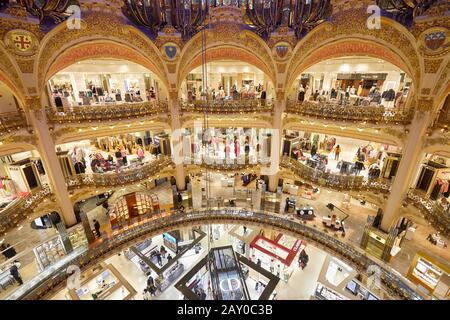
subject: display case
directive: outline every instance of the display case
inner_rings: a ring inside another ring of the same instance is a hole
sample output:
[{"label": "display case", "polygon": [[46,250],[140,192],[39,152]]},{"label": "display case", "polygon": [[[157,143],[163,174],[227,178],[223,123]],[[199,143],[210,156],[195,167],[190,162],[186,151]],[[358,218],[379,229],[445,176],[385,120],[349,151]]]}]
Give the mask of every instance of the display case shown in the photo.
[{"label": "display case", "polygon": [[159,213],[160,209],[160,205],[158,197],[155,194],[139,192],[135,192],[121,197],[114,203],[113,209],[109,212],[110,220],[111,224],[113,227],[122,222],[145,214],[152,213]]},{"label": "display case", "polygon": [[327,287],[320,283],[318,283],[316,288],[315,295],[319,300],[349,300],[349,299],[333,290]]},{"label": "display case", "polygon": [[128,300],[133,298],[137,292],[113,266],[109,264],[89,276],[83,281],[78,289],[69,289],[69,297],[73,300]]},{"label": "display case", "polygon": [[185,269],[183,264],[178,262],[170,268],[157,278],[155,280],[155,284],[161,293],[165,290],[181,276]]},{"label": "display case", "polygon": [[41,244],[33,249],[40,272],[60,260],[66,254],[63,243],[59,235]]},{"label": "display case", "polygon": [[68,236],[72,245],[73,249],[83,246],[86,246],[88,243],[86,235],[83,226],[79,225],[81,226],[76,226],[68,230],[67,229]]},{"label": "display case", "polygon": [[427,289],[430,293],[433,293],[441,280],[442,279],[449,276],[449,270],[442,264],[436,261],[431,257],[422,253],[417,253],[412,262],[408,271],[407,276],[411,281]]},{"label": "display case", "polygon": [[8,172],[8,176],[14,181],[18,191],[25,192],[32,192],[41,188],[41,183],[38,171],[35,164],[29,158],[22,160],[18,161],[11,164],[7,167]]}]

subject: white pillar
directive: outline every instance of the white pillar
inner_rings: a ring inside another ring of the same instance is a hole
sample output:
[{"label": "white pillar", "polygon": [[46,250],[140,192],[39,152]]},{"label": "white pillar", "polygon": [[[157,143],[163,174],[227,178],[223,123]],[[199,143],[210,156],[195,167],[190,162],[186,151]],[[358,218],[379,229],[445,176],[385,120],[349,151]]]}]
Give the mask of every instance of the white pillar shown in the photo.
[{"label": "white pillar", "polygon": [[51,188],[56,198],[57,203],[61,210],[61,216],[67,226],[71,226],[77,223],[72,204],[69,195],[63,174],[58,158],[56,154],[55,145],[52,137],[48,128],[47,118],[40,100],[37,97],[28,99],[28,108],[27,112],[30,120],[38,136],[37,147],[47,174],[48,176]]},{"label": "white pillar", "polygon": [[278,93],[274,108],[273,122],[272,127],[271,152],[271,162],[267,174],[269,177],[269,181],[268,190],[271,192],[275,192],[277,188],[278,184],[278,174],[279,168],[281,147],[282,135],[282,115],[286,106],[286,101],[284,98],[284,93],[282,94]]},{"label": "white pillar", "polygon": [[400,215],[400,211],[401,205],[407,193],[415,174],[418,165],[422,155],[422,151],[426,138],[426,131],[433,115],[429,112],[423,112],[417,111],[410,127],[410,131],[395,178],[392,185],[389,197],[384,208],[383,218],[381,224],[381,229],[388,232],[392,224]]},{"label": "white pillar", "polygon": [[184,159],[182,149],[183,148],[181,130],[181,124],[179,116],[179,107],[178,92],[170,92],[169,107],[172,116],[171,121],[171,128],[172,130],[171,139],[173,160],[176,166],[175,174],[176,184],[179,191],[186,189],[185,175],[184,164]]}]

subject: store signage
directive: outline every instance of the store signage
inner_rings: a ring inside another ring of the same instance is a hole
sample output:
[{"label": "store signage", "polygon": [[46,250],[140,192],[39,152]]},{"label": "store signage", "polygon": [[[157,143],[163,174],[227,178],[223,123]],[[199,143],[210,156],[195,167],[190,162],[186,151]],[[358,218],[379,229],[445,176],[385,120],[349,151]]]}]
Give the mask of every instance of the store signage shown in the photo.
[{"label": "store signage", "polygon": [[237,278],[230,278],[220,281],[219,285],[221,290],[224,292],[234,291],[238,290],[241,286],[240,280]]},{"label": "store signage", "polygon": [[352,73],[339,73],[337,76],[337,80],[385,80],[388,74],[384,73],[370,74]]}]

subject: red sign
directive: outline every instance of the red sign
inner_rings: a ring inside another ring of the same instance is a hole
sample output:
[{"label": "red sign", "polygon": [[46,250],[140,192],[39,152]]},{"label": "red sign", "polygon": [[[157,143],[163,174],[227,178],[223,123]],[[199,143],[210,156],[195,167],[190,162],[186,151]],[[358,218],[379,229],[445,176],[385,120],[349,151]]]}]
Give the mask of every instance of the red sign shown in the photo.
[{"label": "red sign", "polygon": [[[262,236],[256,236],[250,244],[250,247],[258,250],[280,261],[285,265],[290,266],[292,262],[299,250],[302,245],[306,246],[306,242],[301,240],[296,240],[294,244],[290,249],[278,243],[284,235],[280,233],[277,237],[275,241]],[[264,241],[273,247],[278,248],[288,254],[284,257],[281,257],[273,252],[273,250],[269,250],[265,248],[258,244],[260,240]]]}]

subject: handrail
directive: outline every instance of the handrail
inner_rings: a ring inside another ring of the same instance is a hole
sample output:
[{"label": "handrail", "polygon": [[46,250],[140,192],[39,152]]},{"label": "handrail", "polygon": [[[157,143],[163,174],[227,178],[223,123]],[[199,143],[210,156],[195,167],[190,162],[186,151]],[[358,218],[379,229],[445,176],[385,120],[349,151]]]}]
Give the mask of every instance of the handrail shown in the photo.
[{"label": "handrail", "polygon": [[26,196],[19,199],[13,204],[11,206],[0,212],[0,234],[4,234],[6,232],[10,229],[16,227],[19,222],[27,218],[27,215],[32,212],[35,207],[45,198],[51,194],[51,191],[48,185],[43,185],[39,190],[29,194]]},{"label": "handrail", "polygon": [[237,159],[227,159],[211,157],[202,155],[202,157],[192,157],[190,163],[184,161],[184,165],[188,166],[193,165],[197,166],[201,168],[206,168],[211,170],[230,171],[242,170],[256,168],[262,164],[267,164],[270,162],[270,158],[263,160],[263,158],[259,156],[251,156],[245,155],[241,156]]},{"label": "handrail", "polygon": [[14,112],[8,112],[0,113],[0,135],[1,135],[27,127],[27,123],[25,118],[22,112],[16,111],[12,111]]},{"label": "handrail", "polygon": [[413,204],[415,206],[425,213],[425,218],[430,221],[433,226],[440,232],[447,237],[450,236],[450,212],[446,212],[444,208],[432,200],[423,198],[421,194],[416,190],[412,189],[407,192],[407,199],[411,201]]},{"label": "handrail", "polygon": [[371,179],[365,180],[363,176],[345,175],[325,172],[308,166],[299,161],[293,159],[283,155],[280,162],[280,166],[291,171],[296,175],[309,181],[316,183],[325,187],[334,188],[340,190],[360,190],[369,189],[388,192],[390,188],[390,183],[381,179]]},{"label": "handrail", "polygon": [[414,114],[413,109],[403,110],[405,109],[391,108],[386,108],[382,105],[376,106],[343,106],[336,103],[329,102],[295,101],[290,100],[287,104],[286,112],[305,116],[309,116],[317,118],[350,121],[363,121],[375,123],[383,122],[407,124],[411,123]]},{"label": "handrail", "polygon": [[66,179],[66,183],[69,189],[78,188],[84,186],[93,186],[97,187],[106,186],[117,186],[137,182],[159,174],[166,168],[172,165],[173,163],[170,157],[161,157],[155,160],[130,169],[125,169],[119,173],[114,172],[86,174],[79,174],[67,177]]},{"label": "handrail", "polygon": [[316,228],[296,221],[289,218],[263,212],[254,212],[241,209],[224,209],[220,210],[212,210],[194,211],[183,214],[174,214],[157,219],[149,219],[148,221],[130,226],[111,238],[107,239],[71,260],[47,277],[16,298],[21,299],[40,299],[53,288],[63,282],[68,276],[65,270],[70,265],[77,265],[82,268],[97,263],[105,255],[118,250],[122,250],[132,242],[140,241],[144,238],[161,231],[189,224],[201,224],[207,221],[221,222],[226,221],[262,224],[291,232],[316,242],[328,248],[361,271],[367,270],[370,265],[378,266],[381,271],[381,282],[391,291],[389,292],[405,299],[423,299],[409,285],[404,278],[399,276],[390,267],[380,264],[366,255],[364,251],[323,232]]},{"label": "handrail", "polygon": [[219,114],[234,114],[257,113],[272,112],[274,104],[273,105],[273,100],[249,99],[241,99],[237,100],[198,100],[190,101],[180,100],[180,108],[182,112],[189,113],[201,113],[205,112]]},{"label": "handrail", "polygon": [[112,103],[108,103],[104,105],[86,106],[76,106],[67,108],[57,109],[51,107],[47,107],[46,110],[49,121],[62,123],[71,122],[85,122],[111,120],[119,120],[133,118],[138,118],[146,116],[152,116],[169,112],[167,102],[163,102],[154,100],[153,101],[149,101],[129,103],[122,103],[118,104]]}]

